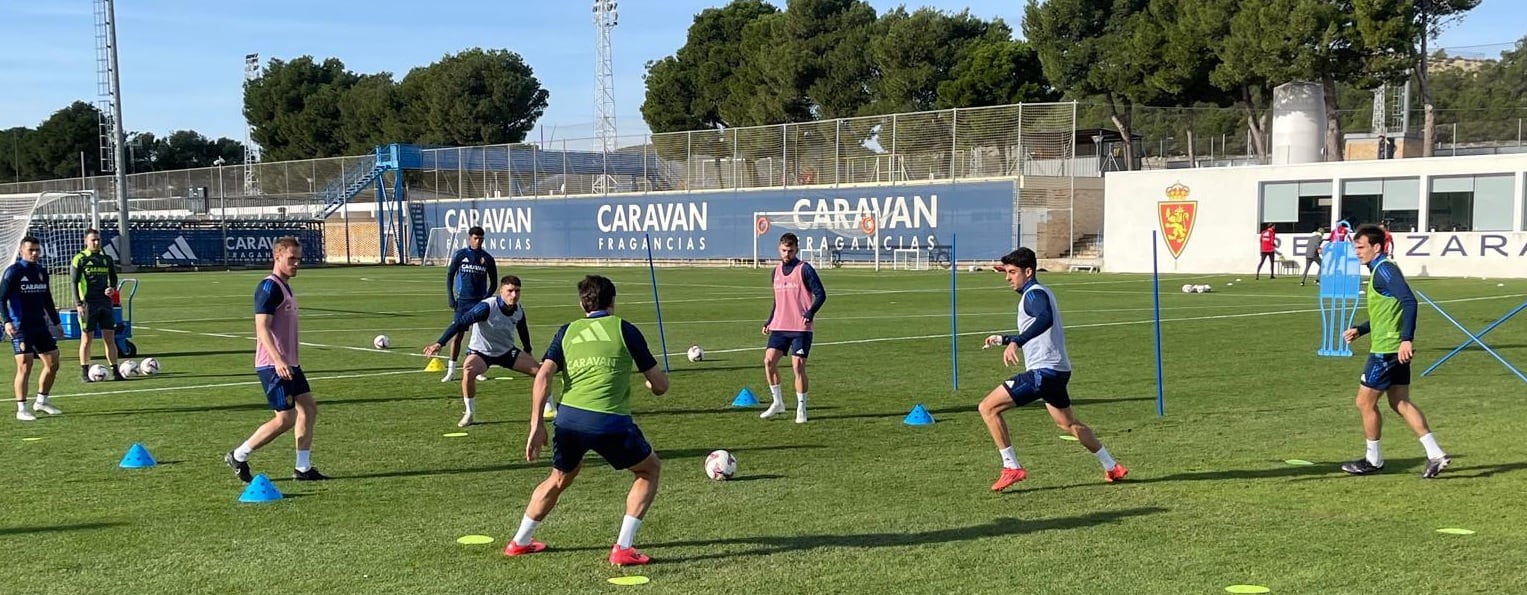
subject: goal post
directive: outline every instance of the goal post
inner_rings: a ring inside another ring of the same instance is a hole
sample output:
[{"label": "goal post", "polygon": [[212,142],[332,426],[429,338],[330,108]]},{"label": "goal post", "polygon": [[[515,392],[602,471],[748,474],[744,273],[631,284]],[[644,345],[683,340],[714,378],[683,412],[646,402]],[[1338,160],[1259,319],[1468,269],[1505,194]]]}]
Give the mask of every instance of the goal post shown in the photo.
[{"label": "goal post", "polygon": [[449,260],[456,250],[466,246],[467,230],[452,231],[449,227],[434,227],[429,229],[425,249],[420,262],[421,266],[437,266],[447,264]]},{"label": "goal post", "polygon": [[754,269],[773,256],[772,249],[784,233],[796,233],[800,242],[800,258],[818,268],[838,266],[845,262],[863,259],[873,263],[875,270],[881,270],[881,237],[878,222],[873,215],[859,212],[843,213],[827,213],[780,211],[754,211]]},{"label": "goal post", "polygon": [[[48,271],[51,291],[56,305],[61,309],[72,308],[75,301],[72,287],[69,282],[69,270],[73,255],[82,250],[85,229],[101,229],[101,219],[95,191],[74,191],[0,195],[0,244],[6,252],[4,261],[7,265],[17,257],[20,243],[25,236],[32,236],[39,240],[42,254],[39,261]],[[104,249],[112,256],[116,257],[115,245],[107,244]],[[103,232],[103,241],[109,235]]]}]

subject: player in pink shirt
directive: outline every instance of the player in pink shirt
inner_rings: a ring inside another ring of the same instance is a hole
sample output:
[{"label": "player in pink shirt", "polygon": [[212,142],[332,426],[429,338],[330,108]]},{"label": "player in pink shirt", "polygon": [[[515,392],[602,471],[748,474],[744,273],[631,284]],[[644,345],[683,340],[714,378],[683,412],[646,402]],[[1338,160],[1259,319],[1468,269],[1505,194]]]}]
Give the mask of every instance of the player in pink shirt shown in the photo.
[{"label": "player in pink shirt", "polygon": [[258,283],[255,293],[255,332],[257,340],[255,367],[274,417],[260,426],[243,444],[226,454],[224,459],[242,482],[249,483],[252,479],[248,461],[249,454],[296,427],[296,463],[292,478],[301,481],[329,479],[310,464],[309,457],[317,406],[298,360],[298,303],[288,283],[296,275],[301,261],[302,249],[296,238],[286,237],[278,240],[273,247],[274,268],[271,274]]},{"label": "player in pink shirt", "polygon": [[794,233],[786,233],[781,236],[778,246],[781,262],[773,271],[772,278],[774,301],[770,316],[762,328],[762,334],[768,337],[764,361],[766,378],[771,392],[772,404],[760,417],[769,418],[785,410],[777,364],[786,351],[790,352],[797,396],[796,423],[805,423],[807,419],[806,407],[808,386],[806,362],[811,347],[814,316],[826,300],[826,292],[815,270],[810,264],[798,259],[799,241]]}]

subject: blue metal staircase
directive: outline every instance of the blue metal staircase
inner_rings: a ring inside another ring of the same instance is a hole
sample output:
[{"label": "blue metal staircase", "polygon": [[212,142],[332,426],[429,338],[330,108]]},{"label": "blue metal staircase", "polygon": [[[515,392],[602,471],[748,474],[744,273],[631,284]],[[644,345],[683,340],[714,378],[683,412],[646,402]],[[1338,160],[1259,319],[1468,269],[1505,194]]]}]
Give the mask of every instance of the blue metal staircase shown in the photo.
[{"label": "blue metal staircase", "polygon": [[379,179],[383,173],[393,166],[378,155],[373,155],[371,159],[363,160],[346,170],[343,174],[320,191],[320,196],[325,203],[321,218],[326,218],[337,212],[353,197]]}]

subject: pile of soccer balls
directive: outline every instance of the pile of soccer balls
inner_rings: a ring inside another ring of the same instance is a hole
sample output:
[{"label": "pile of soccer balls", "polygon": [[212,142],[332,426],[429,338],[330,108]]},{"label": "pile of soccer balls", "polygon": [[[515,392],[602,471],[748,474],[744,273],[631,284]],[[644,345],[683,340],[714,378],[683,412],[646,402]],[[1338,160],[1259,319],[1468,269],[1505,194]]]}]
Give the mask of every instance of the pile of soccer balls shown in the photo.
[{"label": "pile of soccer balls", "polygon": [[[157,359],[150,357],[138,362],[130,359],[119,362],[117,370],[123,378],[130,378],[140,376],[149,376],[159,373],[160,365]],[[87,372],[88,379],[92,382],[104,381],[111,376],[110,370],[104,366],[97,364],[91,366]]]},{"label": "pile of soccer balls", "polygon": [[1212,291],[1212,286],[1205,284],[1193,285],[1195,284],[1186,284],[1182,286],[1182,292],[1187,294],[1200,293],[1208,293]]}]

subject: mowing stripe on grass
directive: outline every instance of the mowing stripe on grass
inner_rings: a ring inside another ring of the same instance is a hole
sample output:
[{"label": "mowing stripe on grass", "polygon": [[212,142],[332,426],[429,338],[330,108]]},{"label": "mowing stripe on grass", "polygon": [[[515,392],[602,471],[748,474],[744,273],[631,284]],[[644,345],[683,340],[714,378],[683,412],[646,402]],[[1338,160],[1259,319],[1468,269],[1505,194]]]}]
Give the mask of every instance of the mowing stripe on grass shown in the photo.
[{"label": "mowing stripe on grass", "polygon": [[[50,398],[66,397],[98,396],[150,392],[160,392],[215,388],[255,385],[261,384],[259,380],[197,385],[147,388],[89,392],[58,395],[50,395]],[[310,377],[309,382],[318,381],[344,379],[364,378],[421,373],[423,369],[356,374],[348,374],[317,377]]]}]

